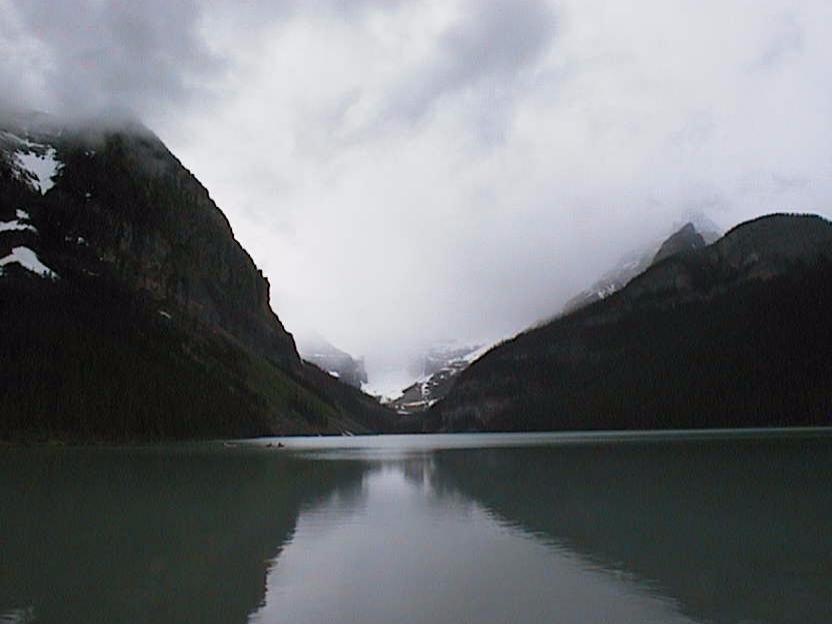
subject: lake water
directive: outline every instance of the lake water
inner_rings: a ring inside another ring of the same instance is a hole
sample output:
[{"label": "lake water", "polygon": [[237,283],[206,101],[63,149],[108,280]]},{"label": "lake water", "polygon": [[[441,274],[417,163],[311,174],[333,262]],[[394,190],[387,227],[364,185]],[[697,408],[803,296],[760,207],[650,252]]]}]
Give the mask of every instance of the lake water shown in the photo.
[{"label": "lake water", "polygon": [[832,623],[832,435],[816,431],[744,433],[470,435],[284,439],[285,448],[266,447],[267,440],[234,445],[214,443],[130,449],[16,448],[0,449],[0,622],[357,623],[799,623]]}]

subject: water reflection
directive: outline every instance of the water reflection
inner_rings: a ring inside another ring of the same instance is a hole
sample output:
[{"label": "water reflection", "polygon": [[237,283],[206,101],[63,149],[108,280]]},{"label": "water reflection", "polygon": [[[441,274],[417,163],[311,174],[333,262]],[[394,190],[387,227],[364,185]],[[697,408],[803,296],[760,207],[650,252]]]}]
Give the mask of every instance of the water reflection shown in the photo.
[{"label": "water reflection", "polygon": [[268,566],[291,535],[301,509],[331,499],[335,491],[350,497],[361,485],[363,465],[355,464],[339,466],[321,462],[299,462],[262,452],[178,448],[140,451],[116,450],[11,450],[0,456],[0,614],[29,614],[29,622],[245,622],[263,601]]},{"label": "water reflection", "polygon": [[829,438],[784,439],[631,444],[525,449],[490,449],[473,455],[450,451],[437,456],[437,472],[444,486],[469,496],[513,525],[580,555],[586,561],[636,578],[675,600],[686,614],[703,621],[722,623],[759,622],[832,622],[832,536],[828,522],[832,509],[832,492],[828,486],[832,471],[832,445]]},{"label": "water reflection", "polygon": [[627,443],[523,436],[474,436],[292,441],[290,449],[202,446],[133,450],[14,450],[0,455],[0,613],[39,622],[145,621],[162,622],[431,622],[714,622],[719,624],[832,622],[832,536],[826,527],[832,510],[832,438],[807,434],[746,439],[628,439]]},{"label": "water reflection", "polygon": [[474,622],[599,622],[688,622],[671,601],[649,591],[647,587],[619,574],[610,574],[566,550],[553,548],[528,534],[499,522],[491,511],[442,482],[441,462],[423,456],[397,462],[387,461],[366,473],[364,495],[359,507],[345,507],[338,501],[329,501],[300,516],[295,533],[270,572],[265,605],[254,614],[252,622],[431,623]]}]

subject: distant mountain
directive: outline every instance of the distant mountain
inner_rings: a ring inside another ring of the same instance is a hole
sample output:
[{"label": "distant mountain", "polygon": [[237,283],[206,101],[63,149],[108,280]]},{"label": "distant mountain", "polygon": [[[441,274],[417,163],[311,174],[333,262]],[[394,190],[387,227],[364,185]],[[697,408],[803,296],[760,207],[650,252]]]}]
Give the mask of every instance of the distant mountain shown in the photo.
[{"label": "distant mountain", "polygon": [[485,349],[479,345],[461,347],[457,346],[439,345],[429,350],[420,360],[421,375],[415,382],[403,390],[400,396],[388,402],[387,405],[401,415],[414,415],[422,412],[447,395],[458,375],[484,353]]},{"label": "distant mountain", "polygon": [[304,360],[313,364],[348,385],[360,389],[368,380],[363,358],[354,358],[349,354],[339,349],[330,343],[317,333],[308,333],[297,336],[298,350]]},{"label": "distant mountain", "polygon": [[649,245],[642,249],[631,252],[623,257],[616,265],[597,280],[594,284],[571,299],[565,304],[563,312],[567,314],[610,296],[625,286],[632,279],[646,270],[652,264],[681,251],[697,248],[715,242],[721,235],[717,226],[705,216],[697,213],[688,216],[692,219],[680,226],[676,225],[676,231],[665,241]]},{"label": "distant mountain", "polygon": [[447,397],[431,408],[425,427],[443,430],[560,430],[832,425],[832,278],[832,223],[815,216],[772,215],[739,225],[713,244],[692,249],[658,261],[614,295],[524,333],[496,347],[462,373]]},{"label": "distant mountain", "polygon": [[0,377],[0,437],[126,439],[240,436],[280,433],[364,431],[385,429],[389,413],[370,398],[301,361],[293,340],[269,306],[269,283],[234,237],[228,221],[205,190],[153,133],[137,123],[112,124],[108,127],[65,127],[45,116],[23,115],[0,124],[0,319],[3,373]]}]

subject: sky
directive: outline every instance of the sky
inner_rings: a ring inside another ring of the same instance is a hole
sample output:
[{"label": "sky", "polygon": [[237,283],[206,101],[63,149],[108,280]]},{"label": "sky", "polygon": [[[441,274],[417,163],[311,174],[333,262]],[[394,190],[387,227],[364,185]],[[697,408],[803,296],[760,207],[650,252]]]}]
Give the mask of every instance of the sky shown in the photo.
[{"label": "sky", "polygon": [[0,0],[0,106],[30,107],[60,115],[106,115],[129,110],[153,129],[206,187],[229,219],[237,237],[270,279],[273,307],[291,332],[316,331],[350,353],[366,356],[369,373],[403,366],[415,353],[436,342],[476,343],[499,340],[559,311],[564,302],[629,252],[667,236],[688,214],[701,212],[724,228],[769,211],[812,212],[832,217],[832,3],[824,0],[453,0]]}]

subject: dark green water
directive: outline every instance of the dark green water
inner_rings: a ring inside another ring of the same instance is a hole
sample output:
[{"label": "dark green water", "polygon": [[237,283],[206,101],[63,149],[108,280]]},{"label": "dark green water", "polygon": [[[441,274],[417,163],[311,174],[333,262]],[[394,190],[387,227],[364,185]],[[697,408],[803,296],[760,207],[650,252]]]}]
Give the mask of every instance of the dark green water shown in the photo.
[{"label": "dark green water", "polygon": [[222,443],[137,449],[5,449],[0,452],[0,622],[403,623],[674,623],[832,623],[832,436],[817,432],[688,435],[480,435],[284,440],[287,449],[265,448],[265,441],[227,448]]}]

